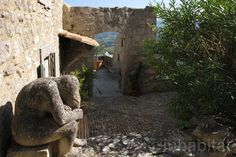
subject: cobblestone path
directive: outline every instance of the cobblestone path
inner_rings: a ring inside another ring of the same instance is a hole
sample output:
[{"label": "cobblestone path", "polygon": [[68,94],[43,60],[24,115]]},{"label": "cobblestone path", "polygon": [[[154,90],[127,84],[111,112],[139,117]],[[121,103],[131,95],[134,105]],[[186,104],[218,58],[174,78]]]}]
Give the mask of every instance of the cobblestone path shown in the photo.
[{"label": "cobblestone path", "polygon": [[110,135],[119,133],[126,134],[132,132],[138,132],[136,133],[146,132],[151,130],[162,131],[168,129],[176,128],[175,119],[166,110],[166,105],[171,99],[174,95],[174,93],[152,94],[148,94],[140,97],[124,96],[121,95],[119,90],[117,76],[106,69],[102,69],[96,72],[96,76],[94,80],[94,96],[92,106],[88,112],[88,118],[89,124],[90,136],[105,135]]},{"label": "cobblestone path", "polygon": [[[184,142],[191,141],[192,138],[178,130],[176,126],[176,119],[166,110],[166,104],[174,97],[175,93],[171,92],[167,93],[147,94],[140,97],[122,96],[119,92],[117,81],[114,77],[115,76],[104,69],[97,73],[94,86],[96,88],[93,100],[87,109],[85,109],[87,122],[88,124],[87,128],[89,135],[86,142],[82,142],[82,146],[77,150],[80,156],[113,157],[113,156],[124,157],[151,157],[155,156],[160,157],[168,157],[168,153],[163,155],[161,152],[167,152],[179,150],[179,143]],[[171,147],[166,145],[170,142],[175,143]],[[181,155],[179,156],[183,157],[185,156]]]},{"label": "cobblestone path", "polygon": [[[185,143],[193,139],[176,128],[176,119],[166,109],[165,104],[176,94],[169,92],[171,93],[149,94],[138,97],[121,96],[113,97],[95,97],[93,104],[87,111],[88,126],[89,134],[86,145],[82,146],[79,153],[85,156],[108,157],[118,156],[119,157],[164,157],[168,157],[167,154],[160,156],[161,152],[169,152],[179,150],[181,143]],[[173,145],[169,146],[170,141]]]},{"label": "cobblestone path", "polygon": [[95,72],[95,78],[93,82],[93,93],[94,97],[108,97],[121,96],[121,95],[118,82],[118,75],[116,73],[108,71],[107,69],[103,68]]},{"label": "cobblestone path", "polygon": [[136,133],[146,132],[152,130],[160,131],[164,131],[167,129],[171,129],[176,128],[175,120],[166,110],[165,104],[173,97],[173,93],[165,93],[163,94],[150,94],[139,97],[124,96],[114,97],[100,97],[94,98],[94,105],[92,109],[88,113],[89,124],[90,132],[90,136],[95,136],[103,134],[110,135],[119,133],[126,134],[132,132],[138,132]]}]

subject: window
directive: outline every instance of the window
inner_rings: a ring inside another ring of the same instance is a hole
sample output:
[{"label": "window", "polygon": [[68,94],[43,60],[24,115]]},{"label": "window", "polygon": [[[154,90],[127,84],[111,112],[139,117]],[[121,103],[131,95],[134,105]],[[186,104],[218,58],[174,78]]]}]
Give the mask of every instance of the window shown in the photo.
[{"label": "window", "polygon": [[48,66],[49,70],[49,76],[56,76],[56,72],[55,61],[55,53],[50,53],[49,57],[48,58],[48,64],[49,68]]},{"label": "window", "polygon": [[44,59],[44,61],[41,61],[41,63],[37,69],[38,78],[43,77],[51,77],[55,76],[55,70],[56,72],[55,63],[55,53],[50,53],[49,56]]}]

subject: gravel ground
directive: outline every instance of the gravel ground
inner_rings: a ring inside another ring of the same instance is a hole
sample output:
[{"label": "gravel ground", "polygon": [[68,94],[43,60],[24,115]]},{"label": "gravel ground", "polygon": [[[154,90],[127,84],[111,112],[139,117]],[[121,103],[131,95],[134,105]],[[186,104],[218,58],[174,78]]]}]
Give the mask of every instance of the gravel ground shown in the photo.
[{"label": "gravel ground", "polygon": [[121,95],[118,82],[118,74],[114,72],[112,72],[104,68],[101,69],[95,72],[95,77],[93,81],[93,95],[96,97],[108,97],[121,96],[122,94]]},{"label": "gravel ground", "polygon": [[166,104],[174,97],[175,93],[171,92],[169,93],[149,94],[138,97],[121,96],[115,97],[95,97],[91,106],[87,110],[86,108],[88,122],[89,138],[86,139],[86,143],[80,144],[83,146],[79,148],[78,147],[80,156],[93,156],[98,157],[102,156],[109,157],[133,157],[172,156],[169,154],[172,154],[182,150],[181,144],[194,140],[188,135],[178,130],[176,123],[176,119],[166,108]]},{"label": "gravel ground", "polygon": [[116,97],[100,97],[94,98],[94,102],[92,108],[88,111],[88,115],[90,131],[90,136],[118,134],[119,133],[126,134],[132,132],[142,133],[143,132],[147,132],[151,130],[162,131],[166,131],[166,129],[171,129],[176,128],[176,121],[173,115],[170,114],[166,109],[166,104],[174,95],[174,93],[164,93],[162,94],[150,94],[139,97],[124,96]]},{"label": "gravel ground", "polygon": [[105,69],[96,74],[95,84],[96,92],[93,99],[85,109],[86,115],[86,130],[89,137],[81,142],[80,146],[73,150],[77,155],[71,157],[81,156],[82,157],[155,157],[188,157],[195,156],[192,151],[187,149],[186,144],[195,142],[190,135],[179,130],[178,131],[176,118],[168,111],[166,105],[176,94],[173,92],[165,93],[147,94],[140,97],[123,96],[119,93],[116,80]]}]

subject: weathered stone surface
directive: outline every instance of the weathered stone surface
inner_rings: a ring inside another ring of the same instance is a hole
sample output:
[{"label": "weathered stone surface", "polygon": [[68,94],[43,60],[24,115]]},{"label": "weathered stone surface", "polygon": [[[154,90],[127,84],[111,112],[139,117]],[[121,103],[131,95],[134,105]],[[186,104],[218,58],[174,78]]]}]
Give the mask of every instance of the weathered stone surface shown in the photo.
[{"label": "weathered stone surface", "polygon": [[[154,17],[152,13],[152,10],[148,8],[143,9],[125,8],[117,8],[119,7],[111,8],[100,8],[78,7],[72,7],[68,8],[65,4],[63,10],[64,15],[63,22],[63,28],[68,31],[87,36],[94,36],[95,34],[110,31],[118,32],[122,32],[127,29],[127,24],[132,22],[134,26],[133,28],[138,25],[141,21],[144,26],[140,28],[138,27],[135,29],[140,29],[145,30],[144,35],[147,30],[146,23],[147,19],[150,23],[155,23],[156,19],[152,17]],[[136,16],[136,20],[135,20],[131,18],[135,16]],[[149,16],[144,16],[147,14]],[[142,19],[145,18],[145,20]]]},{"label": "weathered stone surface", "polygon": [[64,156],[67,157],[80,157],[81,155],[80,149],[76,147],[71,147],[73,148],[69,151],[71,152],[69,152]]},{"label": "weathered stone surface", "polygon": [[38,3],[44,6],[46,10],[47,8],[47,10],[51,9],[52,5],[50,4],[52,3],[51,0],[38,0]]},{"label": "weathered stone surface", "polygon": [[105,146],[102,150],[103,152],[108,153],[110,151],[110,147],[109,146]]},{"label": "weathered stone surface", "polygon": [[8,23],[10,24],[7,24],[6,28],[8,36],[11,37],[13,37],[15,34],[15,29],[14,25],[11,24],[13,23]]},{"label": "weathered stone surface", "polygon": [[228,144],[228,148],[229,152],[233,153],[231,154],[236,154],[236,141],[232,141],[234,142]]},{"label": "weathered stone surface", "polygon": [[10,58],[11,56],[10,41],[0,41],[0,64],[2,64]]},{"label": "weathered stone surface", "polygon": [[85,139],[80,139],[76,138],[75,141],[74,146],[83,146],[87,145],[87,140]]},{"label": "weathered stone surface", "polygon": [[[54,48],[53,51],[56,55],[56,76],[59,76],[59,48],[58,29],[62,29],[62,1],[60,0],[47,1],[48,7],[50,3],[53,10],[46,9],[36,1],[26,0],[1,0],[0,5],[0,34],[1,38],[0,43],[0,81],[1,87],[0,96],[1,106],[5,105],[5,103],[9,101],[13,102],[13,107],[15,100],[16,96],[21,88],[26,84],[37,78],[37,68],[40,64],[39,49],[43,45],[49,45]],[[50,23],[45,20],[45,14],[51,15],[47,17]],[[53,28],[51,24],[54,24]],[[16,69],[18,71],[16,74]]]},{"label": "weathered stone surface", "polygon": [[140,155],[139,153],[137,157],[153,157],[153,154],[151,153],[140,153]]},{"label": "weathered stone surface", "polygon": [[10,148],[8,152],[7,157],[52,157],[52,153],[50,147],[47,145],[43,146],[37,147],[28,147],[14,146],[11,148]]},{"label": "weathered stone surface", "polygon": [[24,22],[24,18],[23,15],[19,14],[18,16],[18,20],[20,23]]},{"label": "weathered stone surface", "polygon": [[[52,145],[56,142],[58,143],[54,149],[58,156],[62,157],[68,152],[70,147],[73,146],[75,137],[76,137],[78,129],[78,123],[75,121],[83,118],[83,113],[80,106],[79,82],[77,78],[69,75],[65,75],[61,77],[39,78],[24,86],[18,95],[15,104],[15,114],[12,121],[11,129],[14,140],[18,145],[35,147],[33,146],[39,146],[43,144],[47,144]],[[21,150],[16,149],[16,153],[10,156],[19,156],[23,154],[29,155],[34,153],[34,149],[25,149]],[[56,138],[53,137],[58,135],[58,130],[60,130],[60,137]],[[42,151],[38,151],[40,156]],[[41,108],[46,108],[43,110],[39,109]],[[34,110],[31,110],[33,106]],[[42,155],[46,155],[44,152]]]},{"label": "weathered stone surface", "polygon": [[205,145],[214,150],[215,151],[210,153],[208,152],[204,152],[196,156],[199,157],[231,157],[233,153],[234,155],[236,152],[236,144],[234,135],[230,130],[229,128],[225,126],[218,123],[212,119],[208,119],[203,122],[200,122],[197,127],[193,132],[192,134],[203,142]]},{"label": "weathered stone surface", "polygon": [[5,75],[3,76],[6,76],[13,75],[15,72],[16,71],[15,66],[11,65],[7,66],[7,67],[4,71]]},{"label": "weathered stone surface", "polygon": [[[143,48],[143,41],[146,39],[156,40],[156,33],[152,31],[149,25],[156,25],[156,19],[151,8],[147,7],[143,9],[121,8],[100,8],[78,7],[68,7],[64,4],[63,11],[63,28],[71,32],[91,37],[95,36],[97,33],[108,32],[119,32],[121,37],[117,39],[116,49],[114,55],[114,59],[117,59],[117,56],[120,55],[120,61],[114,61],[115,65],[115,69],[120,72],[121,78],[121,86],[123,94],[132,94],[132,89],[130,81],[128,77],[130,71],[134,70],[139,63],[144,61]],[[154,76],[146,73],[143,69],[141,75],[140,81],[143,84],[139,86],[144,93],[151,91],[153,87],[149,84],[154,80]]]},{"label": "weathered stone surface", "polygon": [[0,85],[4,84],[3,83],[3,74],[0,73]]},{"label": "weathered stone surface", "polygon": [[[46,18],[38,12],[29,12],[31,8],[39,8],[37,3],[31,1],[21,0],[12,0],[14,1],[1,0],[0,5],[0,32],[1,36],[0,47],[0,84],[1,88],[0,95],[0,156],[2,157],[6,156],[6,150],[8,149],[9,143],[11,139],[11,134],[10,123],[15,100],[16,96],[21,88],[27,83],[37,78],[37,71],[36,69],[39,64],[39,51],[35,52],[34,49],[39,47],[38,42],[33,43],[33,37],[32,32],[42,40],[40,45],[44,45],[48,44],[55,48],[54,52],[56,52],[57,60],[58,62],[59,54],[59,45],[57,33],[58,29],[62,27],[62,12],[60,7],[62,6],[62,1],[56,0],[52,3],[52,6],[60,6],[55,8],[49,20],[55,23],[55,27],[51,27],[51,25],[47,25],[47,21],[43,18]],[[6,104],[10,104],[13,103],[11,107],[11,111],[5,108]],[[23,153],[15,154],[12,151],[11,156],[22,154]],[[30,56],[30,64],[26,58]],[[24,154],[20,157],[24,157],[27,155]],[[56,73],[59,74],[59,68]],[[45,8],[43,12],[47,12]],[[23,152],[27,154],[29,152]],[[30,155],[31,157],[36,155]]]},{"label": "weathered stone surface", "polygon": [[46,7],[46,9],[51,9],[52,5],[52,4],[51,0],[47,0]]},{"label": "weathered stone surface", "polygon": [[47,0],[38,0],[38,4],[39,3],[43,5],[46,6]]},{"label": "weathered stone surface", "polygon": [[214,125],[216,126],[210,126],[212,127],[205,128],[201,126],[199,126],[194,130],[192,134],[196,137],[202,141],[209,147],[219,151],[226,151],[226,147],[232,140],[233,142],[234,136],[230,130],[229,132],[229,129],[223,126],[219,125]]},{"label": "weathered stone surface", "polygon": [[3,19],[0,19],[0,29],[3,29],[4,26]]}]

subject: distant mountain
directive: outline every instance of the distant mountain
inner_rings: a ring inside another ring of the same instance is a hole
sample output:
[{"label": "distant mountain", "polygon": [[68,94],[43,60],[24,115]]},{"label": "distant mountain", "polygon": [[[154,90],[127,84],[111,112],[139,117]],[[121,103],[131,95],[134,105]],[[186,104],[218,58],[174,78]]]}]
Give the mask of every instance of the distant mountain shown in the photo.
[{"label": "distant mountain", "polygon": [[110,51],[108,52],[112,53],[114,52],[114,48],[116,41],[117,37],[119,33],[115,32],[103,32],[105,33],[100,33],[96,35],[95,36],[95,41],[96,39],[101,46],[99,47],[101,48],[98,48],[96,53],[98,54],[102,54],[106,52],[106,51]]},{"label": "distant mountain", "polygon": [[95,39],[100,43],[104,44],[106,47],[110,47],[115,45],[115,41],[119,33],[115,32],[106,32],[102,33],[95,35]]},{"label": "distant mountain", "polygon": [[116,36],[120,33],[116,32],[104,32],[102,33],[97,34],[96,33],[95,38],[100,38],[108,36]]}]

